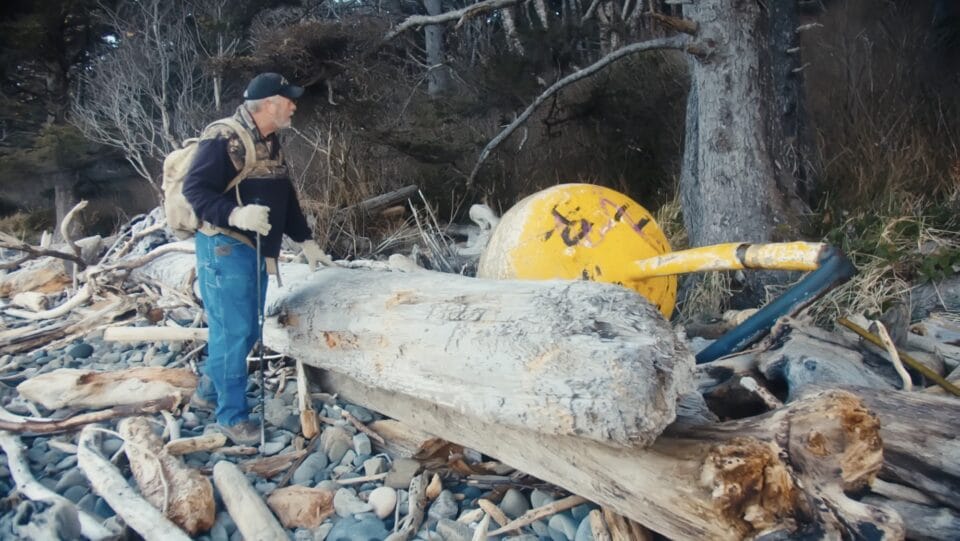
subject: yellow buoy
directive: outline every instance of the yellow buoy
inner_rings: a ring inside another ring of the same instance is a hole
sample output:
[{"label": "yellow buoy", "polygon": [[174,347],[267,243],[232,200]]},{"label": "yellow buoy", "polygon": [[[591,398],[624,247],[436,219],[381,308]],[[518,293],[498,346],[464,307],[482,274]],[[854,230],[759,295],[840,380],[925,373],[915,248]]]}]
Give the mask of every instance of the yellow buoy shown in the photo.
[{"label": "yellow buoy", "polygon": [[676,276],[634,277],[635,261],[665,254],[671,251],[667,239],[648,211],[625,195],[605,187],[587,184],[565,184],[555,186],[528,196],[504,214],[480,260],[478,270],[478,277],[497,279],[582,279],[618,284],[637,291],[657,307],[667,319],[672,315],[676,298]]}]

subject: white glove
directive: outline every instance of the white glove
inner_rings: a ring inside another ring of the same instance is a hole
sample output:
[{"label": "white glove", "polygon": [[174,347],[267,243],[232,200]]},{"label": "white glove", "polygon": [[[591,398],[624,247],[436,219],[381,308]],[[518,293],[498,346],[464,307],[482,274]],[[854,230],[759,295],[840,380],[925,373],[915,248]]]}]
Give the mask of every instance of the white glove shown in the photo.
[{"label": "white glove", "polygon": [[318,264],[322,264],[324,266],[333,266],[334,264],[330,257],[326,254],[324,252],[314,240],[308,240],[303,242],[300,246],[308,262],[311,271],[316,270]]},{"label": "white glove", "polygon": [[264,236],[268,235],[271,229],[269,221],[269,207],[261,205],[252,204],[236,207],[230,214],[228,218],[229,225],[245,230],[252,231]]}]

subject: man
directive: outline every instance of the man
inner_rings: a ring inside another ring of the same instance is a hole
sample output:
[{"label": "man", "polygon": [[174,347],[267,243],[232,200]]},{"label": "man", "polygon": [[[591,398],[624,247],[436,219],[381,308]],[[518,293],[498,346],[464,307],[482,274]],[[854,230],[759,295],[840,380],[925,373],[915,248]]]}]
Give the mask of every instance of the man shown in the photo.
[{"label": "man", "polygon": [[[236,444],[253,444],[259,441],[259,426],[250,420],[246,399],[247,373],[246,358],[259,337],[258,311],[264,308],[268,266],[274,269],[284,232],[301,246],[312,268],[325,256],[315,242],[302,212],[281,151],[278,130],[290,127],[296,99],[302,95],[303,88],[291,84],[278,73],[264,73],[252,78],[244,93],[244,101],[233,116],[249,133],[256,151],[256,164],[246,163],[244,144],[238,133],[224,125],[214,125],[203,133],[183,186],[183,193],[203,224],[196,236],[197,276],[209,326],[208,355],[202,379],[191,402],[196,406],[214,408],[220,431]],[[223,192],[244,166],[252,167],[252,172],[233,189]],[[259,236],[262,258],[257,260],[256,247]],[[257,292],[257,273],[262,288]]]}]

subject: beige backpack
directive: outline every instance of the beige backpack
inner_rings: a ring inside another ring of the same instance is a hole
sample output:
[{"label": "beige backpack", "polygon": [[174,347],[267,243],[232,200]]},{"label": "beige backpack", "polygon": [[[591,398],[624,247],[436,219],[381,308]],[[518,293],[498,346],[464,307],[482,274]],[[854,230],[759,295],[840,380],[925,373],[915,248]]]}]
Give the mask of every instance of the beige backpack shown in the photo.
[{"label": "beige backpack", "polygon": [[[190,169],[198,144],[199,138],[192,138],[183,141],[183,147],[171,152],[164,158],[162,186],[164,197],[163,206],[168,225],[179,239],[185,239],[193,236],[200,226],[200,222],[190,204],[182,193],[183,183]],[[213,122],[205,128],[204,132],[217,125],[226,126],[238,134],[245,148],[244,166],[225,188],[224,194],[234,188],[251,173],[256,164],[256,151],[254,143],[246,128],[236,120],[228,117]]]}]

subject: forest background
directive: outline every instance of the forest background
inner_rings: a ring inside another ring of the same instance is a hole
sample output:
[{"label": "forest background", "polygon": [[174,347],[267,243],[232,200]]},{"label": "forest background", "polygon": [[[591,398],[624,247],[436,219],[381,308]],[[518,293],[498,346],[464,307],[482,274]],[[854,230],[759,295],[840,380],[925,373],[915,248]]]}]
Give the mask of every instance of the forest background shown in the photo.
[{"label": "forest background", "polygon": [[[524,195],[560,182],[591,182],[620,190],[655,212],[675,248],[724,240],[825,239],[851,254],[861,271],[842,301],[854,310],[876,314],[903,300],[912,285],[953,276],[960,263],[960,0],[883,1],[879,0],[752,2],[605,0],[363,1],[295,0],[9,0],[0,22],[0,230],[34,241],[81,198],[92,200],[82,232],[106,234],[158,203],[161,158],[212,120],[232,113],[247,79],[261,71],[279,71],[306,88],[285,146],[319,241],[337,257],[386,254],[416,240],[416,228],[408,215],[390,220],[359,217],[347,224],[333,220],[336,210],[406,185],[417,185],[440,220],[465,222],[469,205],[482,201],[502,213]],[[726,308],[738,276],[722,274],[706,287],[688,289],[686,303],[708,311]],[[737,77],[736,55],[716,44],[734,43],[741,35],[752,39],[756,61]],[[758,163],[737,163],[711,175],[717,150],[741,157],[762,146]],[[711,231],[700,222],[713,212],[733,224],[728,231]],[[730,141],[709,133],[711,117],[736,132]],[[715,105],[718,88],[740,101],[733,111]],[[479,163],[492,139],[513,124],[517,128]],[[441,24],[402,26],[416,16],[439,16]],[[713,177],[729,180],[700,193],[692,189]],[[751,192],[780,203],[750,207]],[[661,45],[639,53],[628,49],[653,41]],[[755,131],[740,121],[756,117]],[[522,112],[539,103],[523,123]]]}]

